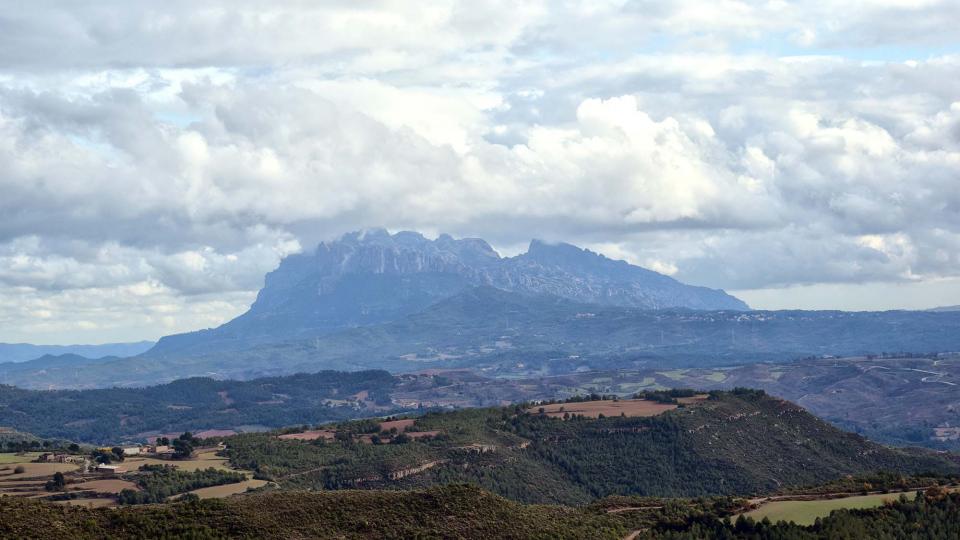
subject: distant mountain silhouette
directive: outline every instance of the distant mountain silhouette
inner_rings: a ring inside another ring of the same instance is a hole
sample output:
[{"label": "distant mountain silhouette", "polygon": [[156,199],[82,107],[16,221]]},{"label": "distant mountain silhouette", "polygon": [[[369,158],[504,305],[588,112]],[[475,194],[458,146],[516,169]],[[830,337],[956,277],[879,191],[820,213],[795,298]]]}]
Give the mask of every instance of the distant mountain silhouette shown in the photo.
[{"label": "distant mountain silhouette", "polygon": [[383,369],[396,373],[438,369],[473,369],[487,376],[529,377],[591,370],[723,366],[755,362],[774,362],[814,356],[853,356],[889,352],[960,351],[960,312],[889,311],[881,312],[799,311],[703,311],[681,308],[658,310],[581,303],[551,295],[531,295],[505,291],[489,286],[476,286],[393,321],[338,330],[312,337],[278,340],[237,349],[191,350],[149,354],[87,366],[79,370],[72,366],[6,376],[0,370],[0,382],[30,388],[85,388],[153,384],[193,376],[239,379],[333,370]]},{"label": "distant mountain silhouette", "polygon": [[8,362],[22,362],[39,358],[45,355],[60,355],[71,354],[93,359],[109,356],[126,357],[139,355],[153,346],[155,342],[147,341],[140,342],[104,344],[100,345],[37,345],[22,343],[11,344],[5,343],[0,343],[0,364]]},{"label": "distant mountain silhouette", "polygon": [[445,234],[432,241],[415,232],[400,232],[392,235],[382,228],[346,234],[338,241],[320,244],[314,252],[287,257],[265,280],[265,285],[248,312],[217,328],[165,337],[150,351],[150,355],[193,354],[244,349],[254,345],[319,336],[347,328],[373,325],[396,320],[478,285],[529,295],[550,295],[582,303],[646,309],[684,308],[702,310],[748,310],[747,304],[720,290],[686,285],[670,277],[570,245],[532,241],[527,253],[503,259],[485,240],[473,238],[455,239]]}]

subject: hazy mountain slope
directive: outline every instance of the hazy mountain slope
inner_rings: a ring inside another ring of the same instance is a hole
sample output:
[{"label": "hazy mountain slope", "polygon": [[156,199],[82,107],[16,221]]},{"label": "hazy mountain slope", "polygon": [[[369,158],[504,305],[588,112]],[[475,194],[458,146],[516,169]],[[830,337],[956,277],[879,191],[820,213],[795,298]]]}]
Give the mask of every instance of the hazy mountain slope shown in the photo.
[{"label": "hazy mountain slope", "polygon": [[45,355],[37,359],[21,362],[0,363],[0,381],[6,381],[11,384],[22,383],[37,380],[53,370],[66,377],[71,373],[77,374],[95,364],[113,362],[121,359],[115,356],[108,356],[100,358],[89,358],[73,354],[65,354],[61,355]]},{"label": "hazy mountain slope", "polygon": [[960,351],[960,312],[757,312],[673,310],[654,310],[582,304],[551,296],[528,296],[488,287],[475,287],[393,322],[338,331],[314,338],[251,346],[241,350],[217,350],[193,355],[143,356],[95,365],[81,371],[52,368],[28,377],[0,379],[4,382],[36,388],[71,387],[140,386],[195,376],[243,379],[325,370],[386,369],[397,373],[433,368],[473,368],[494,375],[545,375],[587,369],[728,365],[758,361],[784,361],[815,355],[847,356],[888,351]]},{"label": "hazy mountain slope", "polygon": [[152,347],[155,343],[147,341],[119,343],[96,345],[36,345],[21,343],[16,344],[0,343],[0,363],[29,361],[47,355],[58,355],[71,354],[91,358],[100,358],[108,356],[125,357],[133,356],[143,353]]},{"label": "hazy mountain slope", "polygon": [[383,323],[415,312],[473,286],[488,285],[505,290],[530,294],[549,294],[575,301],[605,305],[658,309],[671,307],[744,310],[749,306],[722,291],[685,285],[670,277],[565,244],[551,245],[533,240],[527,253],[511,258],[501,258],[485,241],[478,239],[455,239],[445,234],[432,241],[415,232],[402,232],[392,235],[381,229],[348,234],[335,242],[320,244],[313,253],[286,257],[277,269],[267,275],[264,287],[248,312],[218,328],[165,337],[148,353],[152,356],[170,356],[242,349],[259,344],[319,336],[339,329]]},{"label": "hazy mountain slope", "polygon": [[330,372],[246,381],[218,381],[207,378],[184,379],[169,384],[142,388],[117,388],[79,391],[35,391],[0,385],[0,425],[48,438],[62,438],[85,443],[108,444],[126,440],[143,441],[147,434],[174,433],[212,429],[239,429],[245,426],[279,427],[288,425],[328,421],[382,414],[400,409],[391,404],[390,393],[399,381],[385,371],[347,372]]}]

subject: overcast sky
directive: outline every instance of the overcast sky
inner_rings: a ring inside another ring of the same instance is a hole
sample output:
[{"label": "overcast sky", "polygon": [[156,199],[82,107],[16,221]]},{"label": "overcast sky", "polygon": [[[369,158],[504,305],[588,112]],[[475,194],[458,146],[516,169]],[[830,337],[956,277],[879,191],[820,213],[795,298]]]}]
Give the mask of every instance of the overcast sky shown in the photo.
[{"label": "overcast sky", "polygon": [[531,237],[568,241],[666,273],[689,283],[725,288],[758,308],[895,309],[960,303],[960,3],[955,0],[833,0],[441,1],[213,1],[37,0],[0,12],[0,341],[54,343],[134,340],[216,325],[244,311],[279,258],[347,231],[372,226],[486,238],[505,255],[522,252]]}]

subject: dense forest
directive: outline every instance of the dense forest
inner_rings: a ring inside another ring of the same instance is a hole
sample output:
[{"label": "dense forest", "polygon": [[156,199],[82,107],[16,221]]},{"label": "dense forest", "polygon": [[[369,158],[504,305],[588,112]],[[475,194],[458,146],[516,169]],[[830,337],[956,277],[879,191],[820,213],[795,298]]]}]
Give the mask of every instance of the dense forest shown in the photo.
[{"label": "dense forest", "polygon": [[193,471],[186,471],[167,465],[143,465],[135,478],[136,483],[141,491],[126,489],[120,492],[118,499],[121,504],[147,504],[164,502],[168,497],[207,487],[241,482],[246,479],[246,475],[240,472],[226,471],[213,468]]},{"label": "dense forest", "polygon": [[806,527],[784,522],[772,523],[768,520],[756,522],[748,518],[739,518],[732,522],[729,516],[721,519],[714,515],[704,515],[681,522],[663,522],[655,525],[640,538],[671,540],[730,539],[799,540],[865,539],[878,540],[923,539],[945,539],[960,538],[960,493],[949,493],[945,490],[932,488],[924,492],[919,492],[911,499],[905,495],[879,509],[861,510],[836,510],[827,517],[818,519],[814,525]]},{"label": "dense forest", "polygon": [[0,385],[0,415],[4,425],[45,438],[54,438],[91,443],[114,443],[126,439],[142,439],[145,432],[166,433],[212,429],[231,429],[242,426],[273,427],[322,421],[331,421],[368,416],[390,406],[389,392],[396,384],[396,379],[384,371],[325,372],[243,381],[224,381],[207,378],[186,379],[163,385],[144,388],[119,388],[77,391],[35,391]]},{"label": "dense forest", "polygon": [[440,538],[621,539],[635,533],[635,538],[657,540],[719,539],[814,540],[868,538],[880,540],[957,538],[960,534],[960,494],[933,488],[871,510],[838,510],[808,526],[734,518],[742,501],[723,498],[704,499],[632,500],[644,504],[636,511],[610,512],[625,502],[616,498],[581,507],[519,504],[469,486],[455,485],[416,491],[271,492],[219,500],[208,500],[117,509],[90,509],[60,506],[33,500],[8,497],[0,498],[0,537],[35,539],[72,538],[80,539],[109,538]]}]

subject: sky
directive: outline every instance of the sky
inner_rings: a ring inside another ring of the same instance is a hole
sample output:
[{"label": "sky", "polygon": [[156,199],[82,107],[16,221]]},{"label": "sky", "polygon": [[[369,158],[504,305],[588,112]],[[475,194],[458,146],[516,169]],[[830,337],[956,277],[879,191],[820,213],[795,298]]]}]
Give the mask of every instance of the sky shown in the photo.
[{"label": "sky", "polygon": [[252,0],[133,2],[122,0],[36,0],[0,12],[0,341],[53,344],[131,341],[217,325],[247,310],[266,274],[285,256],[352,230],[376,226],[485,238],[505,255],[521,253],[531,238],[569,242],[671,275],[681,281],[729,290],[756,308],[879,310],[960,304],[960,32],[960,3],[955,0],[608,0],[266,1]]}]

